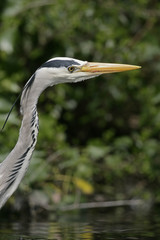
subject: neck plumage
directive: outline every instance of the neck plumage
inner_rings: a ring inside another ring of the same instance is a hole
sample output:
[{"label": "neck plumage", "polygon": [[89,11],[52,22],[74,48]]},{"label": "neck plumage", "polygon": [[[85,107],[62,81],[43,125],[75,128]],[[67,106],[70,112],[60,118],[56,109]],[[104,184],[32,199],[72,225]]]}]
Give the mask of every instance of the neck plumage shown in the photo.
[{"label": "neck plumage", "polygon": [[[13,149],[7,157],[0,165],[0,209],[16,189],[20,183],[27,169],[34,149],[37,141],[38,129],[38,122],[37,103],[39,96],[42,91],[37,92],[37,88],[36,90],[32,83],[30,86],[26,85],[22,94],[21,101],[21,112],[23,116],[22,122],[17,143]],[[32,77],[28,83],[29,84],[32,79]]]}]

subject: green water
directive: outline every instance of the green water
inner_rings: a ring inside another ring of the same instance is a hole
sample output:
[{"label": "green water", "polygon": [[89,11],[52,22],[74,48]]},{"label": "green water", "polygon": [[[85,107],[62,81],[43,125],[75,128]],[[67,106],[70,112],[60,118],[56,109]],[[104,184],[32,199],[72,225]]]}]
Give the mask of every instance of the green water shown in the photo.
[{"label": "green water", "polygon": [[124,239],[132,240],[143,239],[160,239],[160,209],[158,208],[151,211],[147,211],[142,209],[137,209],[115,208],[111,209],[103,208],[105,209],[87,210],[82,210],[79,212],[67,212],[52,216],[50,220],[43,217],[27,217],[27,220],[25,215],[18,219],[14,220],[7,219],[7,216],[0,219],[0,240],[15,240],[32,239],[36,239],[43,240],[41,239],[60,240],[78,240],[82,239],[87,240],[95,240]]}]

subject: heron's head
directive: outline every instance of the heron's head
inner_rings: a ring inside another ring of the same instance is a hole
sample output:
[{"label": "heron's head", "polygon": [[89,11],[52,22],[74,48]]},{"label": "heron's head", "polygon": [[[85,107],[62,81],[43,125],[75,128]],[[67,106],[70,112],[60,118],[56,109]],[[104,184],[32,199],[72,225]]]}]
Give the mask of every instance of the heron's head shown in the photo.
[{"label": "heron's head", "polygon": [[98,63],[83,61],[71,58],[61,57],[56,57],[58,58],[53,58],[49,60],[43,64],[41,66],[36,72],[36,76],[40,79],[42,79],[42,83],[43,85],[45,80],[49,87],[55,84],[69,82],[77,82],[91,78],[95,77],[102,74],[109,73],[126,71],[136,69],[140,67],[138,66],[129,65],[123,64],[99,63]]},{"label": "heron's head", "polygon": [[[53,58],[49,60],[40,66],[28,81],[25,86],[22,93],[21,100],[21,110],[27,104],[29,105],[36,99],[37,102],[39,96],[47,87],[55,85],[61,83],[69,82],[70,83],[74,83],[91,78],[98,76],[102,74],[109,73],[119,72],[137,69],[141,67],[138,66],[122,64],[104,63],[99,63],[83,61],[71,58],[63,57],[56,57],[58,58]],[[27,100],[30,99],[30,102]]]},{"label": "heron's head", "polygon": [[61,83],[69,82],[70,83],[74,83],[101,75],[101,74],[119,72],[137,69],[141,67],[138,66],[122,64],[104,63],[99,63],[83,61],[71,58],[63,57],[56,57],[58,58],[53,58],[49,60],[40,66],[32,76],[26,84],[23,90],[21,100],[21,106],[23,100],[28,98],[28,92],[34,99],[34,97],[38,99],[39,96],[47,87],[55,85]]}]

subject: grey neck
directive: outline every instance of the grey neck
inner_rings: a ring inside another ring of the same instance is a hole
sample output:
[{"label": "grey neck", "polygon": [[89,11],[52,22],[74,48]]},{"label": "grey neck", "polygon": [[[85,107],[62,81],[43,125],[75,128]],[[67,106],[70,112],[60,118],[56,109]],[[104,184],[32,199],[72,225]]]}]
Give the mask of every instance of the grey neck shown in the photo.
[{"label": "grey neck", "polygon": [[34,149],[36,144],[39,126],[38,121],[38,115],[36,106],[37,104],[38,98],[41,93],[37,94],[37,97],[33,97],[32,93],[34,93],[34,89],[31,88],[27,94],[22,93],[21,106],[23,110],[23,117],[18,140],[14,148],[7,157],[0,165],[0,209],[16,189],[20,183],[27,169]]}]

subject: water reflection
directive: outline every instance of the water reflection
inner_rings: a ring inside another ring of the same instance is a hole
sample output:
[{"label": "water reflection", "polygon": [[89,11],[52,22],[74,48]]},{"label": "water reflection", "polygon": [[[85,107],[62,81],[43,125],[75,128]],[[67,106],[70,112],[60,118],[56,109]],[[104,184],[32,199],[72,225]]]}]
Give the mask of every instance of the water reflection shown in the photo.
[{"label": "water reflection", "polygon": [[11,240],[34,239],[66,240],[79,240],[83,239],[88,240],[123,239],[128,239],[132,240],[139,239],[160,239],[160,215],[157,209],[151,213],[145,213],[140,211],[136,211],[120,208],[112,210],[105,209],[97,210],[84,210],[77,214],[72,212],[68,213],[64,213],[62,216],[58,216],[56,220],[52,221],[43,221],[43,218],[38,219],[38,221],[32,220],[26,222],[24,218],[16,222],[11,221],[7,222],[5,218],[0,220],[0,239]]}]

